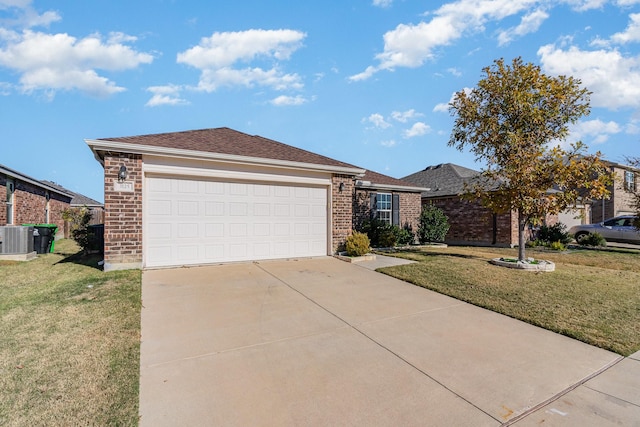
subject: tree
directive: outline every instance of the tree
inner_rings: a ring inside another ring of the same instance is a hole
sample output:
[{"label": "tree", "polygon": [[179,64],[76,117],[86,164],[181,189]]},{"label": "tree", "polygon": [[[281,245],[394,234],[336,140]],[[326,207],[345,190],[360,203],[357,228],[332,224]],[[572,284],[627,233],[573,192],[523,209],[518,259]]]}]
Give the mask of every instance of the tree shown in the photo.
[{"label": "tree", "polygon": [[600,198],[608,196],[606,185],[611,182],[611,176],[601,161],[601,154],[587,155],[585,145],[578,141],[565,150],[558,144],[568,136],[568,126],[589,113],[589,91],[581,86],[580,80],[565,76],[554,77],[543,74],[539,67],[530,63],[524,64],[521,58],[515,58],[510,66],[502,59],[494,61],[493,66],[483,68],[484,76],[475,89],[458,91],[448,107],[455,120],[449,144],[462,151],[467,145],[479,161],[484,161],[486,165],[478,180],[467,189],[468,193],[479,198],[485,206],[498,213],[513,211],[517,212],[519,236],[519,260],[525,260],[525,232],[530,223],[536,222],[546,214],[556,214],[577,202],[580,197]]}]

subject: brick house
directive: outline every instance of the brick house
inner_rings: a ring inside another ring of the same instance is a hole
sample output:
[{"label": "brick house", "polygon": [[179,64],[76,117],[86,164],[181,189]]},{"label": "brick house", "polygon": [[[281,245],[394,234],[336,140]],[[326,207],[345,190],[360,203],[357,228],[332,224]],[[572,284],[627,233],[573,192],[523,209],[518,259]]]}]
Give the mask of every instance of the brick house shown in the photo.
[{"label": "brick house", "polygon": [[640,190],[640,169],[608,161],[605,161],[605,163],[614,176],[614,182],[608,188],[610,192],[610,198],[602,200],[593,200],[591,204],[591,219],[590,223],[598,223],[610,218],[621,215],[632,214],[636,212],[635,207],[635,196]]},{"label": "brick house", "polygon": [[469,184],[478,177],[479,172],[474,170],[450,163],[446,163],[429,167],[403,178],[403,180],[426,189],[422,194],[422,205],[432,205],[441,209],[448,218],[450,228],[444,241],[449,244],[460,244],[514,246],[518,244],[518,224],[517,213],[511,212],[500,214],[495,214],[489,209],[481,205],[480,201],[467,200],[461,197],[465,190],[465,184]]},{"label": "brick house", "polygon": [[[480,176],[481,172],[453,164],[447,163],[429,167],[403,178],[403,180],[426,188],[422,195],[422,205],[431,204],[441,209],[449,219],[450,228],[445,240],[448,244],[467,244],[505,246],[512,247],[518,245],[518,217],[515,211],[498,214],[483,206],[479,200],[469,200],[462,197],[465,192],[465,185],[469,185]],[[590,216],[590,205],[585,203],[579,203],[574,207],[566,210],[556,215],[547,215],[544,220],[547,225],[552,225],[562,221],[568,228],[574,225],[588,223]]]},{"label": "brick house", "polygon": [[365,210],[359,202],[365,200],[371,216],[371,194],[380,195],[381,204],[374,206],[376,215],[385,216],[389,222],[417,223],[422,188],[336,160],[259,136],[252,136],[227,128],[217,128],[181,132],[89,140],[85,140],[104,168],[105,198],[105,270],[132,268],[159,268],[227,262],[331,255],[341,248]]},{"label": "brick house", "polygon": [[0,226],[9,225],[20,225],[26,223],[45,223],[56,224],[58,228],[57,237],[64,236],[64,221],[62,217],[62,212],[69,207],[73,195],[57,187],[35,179],[0,164],[0,199],[5,201],[0,209]]}]

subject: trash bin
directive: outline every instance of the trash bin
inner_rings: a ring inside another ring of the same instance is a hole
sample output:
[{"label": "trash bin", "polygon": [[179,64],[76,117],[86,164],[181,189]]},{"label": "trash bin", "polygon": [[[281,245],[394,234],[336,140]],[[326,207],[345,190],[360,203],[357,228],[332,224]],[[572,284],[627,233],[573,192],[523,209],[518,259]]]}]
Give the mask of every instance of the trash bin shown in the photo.
[{"label": "trash bin", "polygon": [[91,236],[90,243],[90,249],[92,252],[95,251],[102,253],[104,252],[104,224],[97,224],[93,225],[89,225],[87,228],[88,235]]},{"label": "trash bin", "polygon": [[[57,225],[53,224],[23,224],[23,226],[30,226],[34,227],[34,250],[39,254],[50,253],[54,253],[54,241],[55,235],[57,231]],[[38,235],[37,237],[35,231],[37,229]],[[39,237],[39,241],[36,240]]]}]

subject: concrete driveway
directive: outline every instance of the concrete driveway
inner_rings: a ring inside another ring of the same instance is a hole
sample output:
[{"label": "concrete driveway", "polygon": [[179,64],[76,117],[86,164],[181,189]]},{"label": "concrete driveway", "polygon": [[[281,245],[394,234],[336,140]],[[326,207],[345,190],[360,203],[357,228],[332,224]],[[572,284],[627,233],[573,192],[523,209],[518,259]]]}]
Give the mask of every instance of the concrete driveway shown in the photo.
[{"label": "concrete driveway", "polygon": [[[640,401],[617,399],[631,404],[625,406],[604,392],[595,412],[591,400],[578,396],[586,409],[575,412],[559,405],[558,395],[566,402],[601,372],[633,361],[591,346],[403,282],[365,268],[327,257],[323,258],[148,271],[143,272],[140,413],[142,426],[209,425],[239,426],[280,425],[366,425],[495,426],[506,423],[529,424],[555,421],[549,425],[590,425],[584,418],[599,426],[624,420],[640,420]],[[629,369],[640,376],[640,360]],[[633,382],[625,392],[636,396]],[[628,369],[616,375],[626,377]]]}]

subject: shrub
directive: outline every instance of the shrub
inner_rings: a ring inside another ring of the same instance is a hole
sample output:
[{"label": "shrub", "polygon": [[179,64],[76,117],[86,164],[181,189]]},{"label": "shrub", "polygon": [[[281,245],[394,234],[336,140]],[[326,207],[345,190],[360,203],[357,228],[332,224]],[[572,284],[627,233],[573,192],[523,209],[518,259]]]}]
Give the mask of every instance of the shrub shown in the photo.
[{"label": "shrub", "polygon": [[406,224],[401,228],[393,225],[396,235],[397,244],[405,246],[414,243],[415,235],[410,224]]},{"label": "shrub", "polygon": [[96,239],[93,233],[89,231],[89,222],[91,221],[92,215],[90,211],[85,207],[80,208],[69,208],[63,211],[62,214],[64,220],[70,222],[71,237],[82,249],[86,254],[93,250],[98,249]]},{"label": "shrub", "polygon": [[447,216],[443,212],[442,210],[432,205],[423,207],[419,219],[418,238],[421,244],[429,242],[443,242],[450,227]]},{"label": "shrub", "polygon": [[542,225],[539,231],[538,235],[538,239],[548,244],[552,244],[554,242],[559,242],[564,245],[566,245],[571,242],[572,238],[570,234],[567,232],[565,224],[559,222],[551,226]]},{"label": "shrub", "polygon": [[551,242],[548,247],[553,250],[560,251],[565,251],[566,249],[566,245],[559,241],[554,241],[556,242]]},{"label": "shrub", "polygon": [[364,255],[368,253],[370,249],[370,241],[367,235],[360,232],[354,231],[346,240],[346,251],[349,256],[360,256]]},{"label": "shrub", "polygon": [[607,245],[606,241],[602,235],[596,232],[587,234],[584,238],[578,240],[578,244],[586,246],[595,246],[593,247],[601,246],[603,247]]}]

